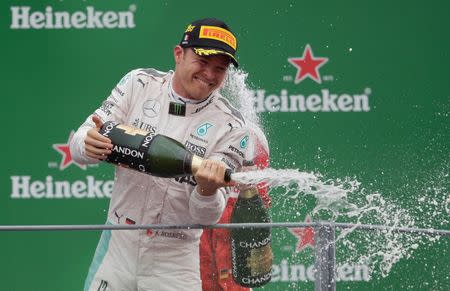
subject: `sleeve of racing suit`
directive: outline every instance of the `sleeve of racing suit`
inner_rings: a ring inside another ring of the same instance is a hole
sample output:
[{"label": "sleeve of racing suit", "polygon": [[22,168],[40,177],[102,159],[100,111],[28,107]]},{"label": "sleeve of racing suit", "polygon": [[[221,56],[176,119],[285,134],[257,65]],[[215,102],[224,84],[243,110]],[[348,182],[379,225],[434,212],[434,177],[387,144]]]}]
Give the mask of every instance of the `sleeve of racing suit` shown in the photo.
[{"label": "sleeve of racing suit", "polygon": [[129,100],[131,99],[133,92],[133,86],[135,71],[131,71],[123,77],[112,91],[109,97],[104,101],[100,107],[96,109],[94,113],[88,117],[82,125],[81,125],[73,136],[70,142],[70,150],[73,158],[76,162],[84,164],[91,164],[98,163],[99,160],[86,156],[85,151],[85,143],[84,143],[87,133],[90,129],[95,128],[95,124],[92,120],[92,115],[97,115],[104,122],[111,121],[115,121],[120,123],[124,122],[124,118],[128,110],[129,104]]},{"label": "sleeve of racing suit", "polygon": [[[240,128],[234,128],[222,137],[217,143],[216,147],[208,158],[222,161],[226,166],[234,171],[239,170],[242,166],[243,162],[248,156],[247,146],[250,136],[248,130]],[[225,188],[219,188],[215,194],[208,197],[201,196],[195,189],[193,192],[190,199],[189,206],[191,217],[198,223],[204,225],[216,224],[219,220],[225,207],[225,197],[227,197],[226,190]]]},{"label": "sleeve of racing suit", "polygon": [[223,211],[225,207],[225,199],[223,194],[218,191],[213,195],[209,196],[204,196],[199,194],[195,187],[192,193],[190,198],[189,205],[190,213],[196,223],[203,225],[209,225],[214,224],[218,222]]}]

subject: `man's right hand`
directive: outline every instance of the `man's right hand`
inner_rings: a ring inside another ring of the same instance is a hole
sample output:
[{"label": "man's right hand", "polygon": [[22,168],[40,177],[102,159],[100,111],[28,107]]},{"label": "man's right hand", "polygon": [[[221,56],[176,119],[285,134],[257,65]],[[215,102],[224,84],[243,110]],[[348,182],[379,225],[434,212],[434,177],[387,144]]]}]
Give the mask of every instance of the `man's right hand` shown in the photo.
[{"label": "man's right hand", "polygon": [[85,140],[85,152],[87,156],[93,158],[97,159],[102,160],[106,159],[111,152],[113,146],[110,139],[100,134],[99,131],[103,123],[98,116],[94,115],[92,117],[92,121],[95,123],[96,127],[89,130],[87,133]]},{"label": "man's right hand", "polygon": [[224,181],[224,176],[226,168],[223,162],[214,160],[204,159],[201,164],[200,167],[194,176],[197,183],[197,190],[200,195],[206,196],[210,196],[215,194],[218,188],[230,186],[230,183]]}]

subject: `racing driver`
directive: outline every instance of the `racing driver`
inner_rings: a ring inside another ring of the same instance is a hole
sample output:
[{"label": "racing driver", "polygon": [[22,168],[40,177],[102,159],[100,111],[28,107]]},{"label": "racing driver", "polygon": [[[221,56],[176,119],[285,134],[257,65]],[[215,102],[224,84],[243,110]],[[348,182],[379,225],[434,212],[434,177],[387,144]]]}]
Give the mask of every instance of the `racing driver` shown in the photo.
[{"label": "racing driver", "polygon": [[[111,153],[112,145],[109,139],[99,134],[98,130],[105,121],[113,121],[171,137],[183,143],[188,150],[205,159],[195,176],[172,179],[154,177],[121,167],[116,167],[114,185],[107,216],[107,224],[171,224],[215,224],[220,218],[225,206],[225,186],[232,185],[223,180],[225,169],[240,170],[243,161],[251,155],[248,143],[251,138],[244,117],[217,92],[223,82],[230,64],[238,65],[235,55],[237,47],[236,37],[225,23],[217,19],[209,18],[195,21],[188,25],[179,44],[174,49],[175,71],[163,72],[153,69],[136,69],[125,75],[98,109],[85,120],[71,139],[70,148],[74,160],[83,164],[98,163]],[[199,255],[199,242],[202,230],[108,230],[102,232],[83,290],[201,290]]]}]

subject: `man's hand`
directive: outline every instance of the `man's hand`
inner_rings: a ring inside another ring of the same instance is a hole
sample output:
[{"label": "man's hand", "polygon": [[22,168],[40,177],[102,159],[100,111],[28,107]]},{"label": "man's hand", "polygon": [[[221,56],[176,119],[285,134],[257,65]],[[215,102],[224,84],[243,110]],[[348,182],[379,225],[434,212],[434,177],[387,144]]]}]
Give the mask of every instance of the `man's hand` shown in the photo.
[{"label": "man's hand", "polygon": [[224,179],[225,171],[226,169],[223,163],[219,161],[205,159],[200,166],[195,175],[195,178],[197,182],[197,190],[200,195],[210,196],[216,193],[217,189],[226,186],[230,186],[230,183],[225,182]]},{"label": "man's hand", "polygon": [[89,130],[85,139],[85,152],[87,156],[97,159],[102,160],[106,159],[111,152],[113,146],[110,139],[100,134],[99,130],[103,124],[98,116],[92,115],[92,119],[96,126],[96,127]]}]

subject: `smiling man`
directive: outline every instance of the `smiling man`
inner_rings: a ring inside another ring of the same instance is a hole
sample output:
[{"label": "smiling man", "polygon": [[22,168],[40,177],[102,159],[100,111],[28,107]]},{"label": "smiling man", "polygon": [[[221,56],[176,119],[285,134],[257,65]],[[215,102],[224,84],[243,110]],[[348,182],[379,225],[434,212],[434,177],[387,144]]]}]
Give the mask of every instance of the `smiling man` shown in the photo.
[{"label": "smiling man", "polygon": [[[236,38],[225,23],[217,19],[207,18],[190,23],[184,32],[181,41],[174,49],[175,71],[163,72],[153,69],[135,69],[123,77],[100,107],[84,121],[71,140],[71,152],[74,160],[83,164],[98,163],[111,153],[111,141],[97,132],[104,122],[113,121],[171,137],[184,144],[188,150],[205,159],[195,176],[172,179],[154,177],[121,167],[116,167],[114,187],[110,202],[107,219],[107,224],[215,224],[222,215],[228,193],[224,187],[230,186],[223,178],[226,167],[239,172],[244,161],[253,156],[253,148],[247,145],[247,141],[252,138],[241,114],[234,108],[218,92],[225,78],[229,64],[239,65],[235,57],[237,46]],[[201,290],[199,254],[199,242],[202,230],[127,230],[103,231],[85,285],[86,290]]]},{"label": "smiling man", "polygon": [[221,21],[216,19],[203,19],[192,23],[186,30],[180,45],[174,48],[174,53],[176,64],[176,68],[173,80],[173,88],[177,93],[186,98],[198,101],[204,100],[216,89],[221,86],[226,74],[229,63],[232,62],[237,67],[238,65],[235,56],[237,46],[236,39],[229,29],[227,25]]}]

